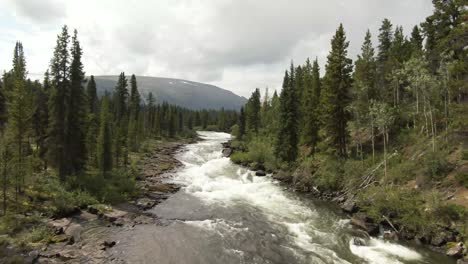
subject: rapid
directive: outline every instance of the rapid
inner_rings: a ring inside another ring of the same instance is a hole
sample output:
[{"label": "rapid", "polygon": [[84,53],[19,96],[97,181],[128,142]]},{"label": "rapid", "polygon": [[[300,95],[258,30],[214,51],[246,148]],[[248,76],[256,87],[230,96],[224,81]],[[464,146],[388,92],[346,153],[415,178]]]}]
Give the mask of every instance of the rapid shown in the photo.
[{"label": "rapid", "polygon": [[396,263],[456,263],[450,259],[415,245],[390,242],[377,238],[370,238],[365,246],[357,246],[351,241],[359,233],[351,227],[346,216],[333,204],[315,200],[287,190],[271,177],[257,177],[249,170],[234,164],[221,154],[221,143],[229,140],[230,134],[211,132],[199,132],[199,136],[204,140],[186,146],[176,157],[185,165],[173,174],[169,181],[184,186],[181,190],[162,203],[149,211],[160,218],[163,225],[138,225],[131,229],[125,230],[116,235],[119,242],[112,250],[112,255],[129,263],[211,263],[215,264],[242,263],[371,263],[377,264]]}]

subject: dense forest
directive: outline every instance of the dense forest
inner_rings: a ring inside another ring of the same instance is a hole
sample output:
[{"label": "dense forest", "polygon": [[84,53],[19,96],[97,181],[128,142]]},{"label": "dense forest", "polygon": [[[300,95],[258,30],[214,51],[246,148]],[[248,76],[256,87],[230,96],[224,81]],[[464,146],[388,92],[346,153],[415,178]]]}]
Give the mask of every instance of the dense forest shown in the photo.
[{"label": "dense forest", "polygon": [[377,34],[377,48],[372,41],[372,31],[365,32],[360,53],[354,63],[348,54],[348,45],[344,25],[340,24],[333,37],[323,77],[317,59],[296,66],[292,63],[285,73],[281,93],[270,96],[267,88],[264,96],[256,89],[240,113],[238,124],[231,130],[237,138],[230,145],[236,152],[230,157],[234,162],[273,172],[273,177],[292,183],[298,190],[318,193],[322,197],[343,201],[348,198],[356,202],[358,207],[377,222],[385,221],[409,238],[417,234],[436,236],[437,231],[446,228],[453,231],[454,236],[433,242],[437,247],[446,242],[467,238],[467,203],[452,201],[456,190],[468,188],[468,31],[466,2],[435,0],[433,13],[422,23],[413,27],[408,37],[401,27],[384,18]]},{"label": "dense forest", "polygon": [[135,193],[135,167],[138,157],[135,153],[146,151],[151,140],[169,140],[179,138],[196,138],[195,129],[227,130],[238,120],[236,111],[212,110],[204,110],[196,111],[157,101],[157,95],[149,93],[145,99],[139,92],[135,74],[129,78],[122,72],[113,93],[98,97],[96,83],[92,75],[86,78],[82,60],[83,53],[76,30],[70,35],[66,25],[57,38],[55,49],[50,63],[50,67],[45,73],[43,82],[28,79],[27,64],[22,43],[18,41],[14,48],[12,69],[4,73],[0,83],[0,178],[2,189],[2,233],[14,232],[10,224],[17,222],[18,215],[25,213],[31,215],[36,212],[50,216],[57,216],[69,213],[75,208],[98,202],[115,203],[126,199]]}]

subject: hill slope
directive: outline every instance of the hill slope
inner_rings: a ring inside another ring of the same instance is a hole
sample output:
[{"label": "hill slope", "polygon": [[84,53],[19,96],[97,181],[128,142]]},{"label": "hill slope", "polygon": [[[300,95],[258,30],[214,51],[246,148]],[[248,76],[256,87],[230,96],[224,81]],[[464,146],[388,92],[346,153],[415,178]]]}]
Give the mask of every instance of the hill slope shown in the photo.
[{"label": "hill slope", "polygon": [[[245,98],[237,95],[227,90],[212,85],[189,81],[178,79],[155,77],[137,76],[138,88],[143,98],[146,98],[150,91],[155,95],[158,102],[167,102],[192,109],[219,109],[221,108],[237,110],[246,102]],[[118,76],[95,76],[98,92],[100,95],[107,91],[112,91],[117,83]]]}]

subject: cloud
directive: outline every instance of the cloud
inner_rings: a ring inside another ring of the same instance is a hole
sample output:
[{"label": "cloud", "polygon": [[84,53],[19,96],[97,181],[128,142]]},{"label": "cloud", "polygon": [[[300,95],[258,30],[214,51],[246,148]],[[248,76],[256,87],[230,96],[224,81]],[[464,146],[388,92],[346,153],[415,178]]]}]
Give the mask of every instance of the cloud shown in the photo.
[{"label": "cloud", "polygon": [[[277,0],[273,2],[269,0],[205,0],[160,0],[156,1],[130,0],[53,0],[41,1],[15,0],[0,11],[13,18],[17,14],[30,20],[29,24],[18,21],[0,21],[0,30],[16,27],[10,34],[24,39],[30,72],[44,72],[51,56],[56,36],[62,23],[67,23],[70,28],[77,28],[84,51],[84,63],[87,74],[116,74],[122,71],[135,74],[181,78],[211,83],[248,97],[254,88],[269,86],[271,90],[281,88],[282,75],[292,58],[296,64],[304,62],[307,57],[319,59],[320,67],[324,70],[331,38],[339,24],[343,23],[350,43],[349,54],[354,60],[359,51],[365,31],[369,28],[373,34],[375,47],[377,31],[383,18],[387,17],[396,25],[403,25],[407,34],[414,25],[420,23],[432,11],[431,0],[397,0],[393,1],[357,0],[352,1],[334,0],[323,1],[313,0]],[[9,52],[4,54],[3,47],[15,45],[9,39],[0,39],[0,58],[9,57]],[[8,66],[0,60],[0,69]]]},{"label": "cloud", "polygon": [[65,5],[64,1],[52,0],[39,0],[41,1],[33,0],[10,0],[10,3],[15,11],[16,15],[30,20],[30,22],[44,24],[42,23],[58,22],[67,15],[63,13]]}]

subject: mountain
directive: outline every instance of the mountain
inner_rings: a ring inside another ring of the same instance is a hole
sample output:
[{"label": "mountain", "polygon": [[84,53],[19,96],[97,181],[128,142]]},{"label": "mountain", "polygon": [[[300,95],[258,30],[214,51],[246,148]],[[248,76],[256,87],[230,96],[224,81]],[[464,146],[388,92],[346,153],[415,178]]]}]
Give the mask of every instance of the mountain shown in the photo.
[{"label": "mountain", "polygon": [[[201,83],[178,79],[155,77],[137,76],[138,89],[144,99],[151,91],[159,103],[164,101],[191,109],[220,109],[223,107],[226,109],[239,110],[241,106],[245,104],[246,99],[231,92],[215,86]],[[101,96],[106,91],[112,92],[115,87],[117,82],[118,76],[95,76],[98,92]],[[131,78],[128,75],[128,80]]]}]

